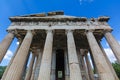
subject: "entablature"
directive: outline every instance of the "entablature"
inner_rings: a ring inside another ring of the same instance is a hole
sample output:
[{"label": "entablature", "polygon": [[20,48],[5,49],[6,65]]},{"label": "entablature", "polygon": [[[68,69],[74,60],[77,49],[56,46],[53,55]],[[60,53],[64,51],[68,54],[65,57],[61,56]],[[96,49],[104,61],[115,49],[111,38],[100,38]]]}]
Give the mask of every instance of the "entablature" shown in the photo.
[{"label": "entablature", "polygon": [[106,26],[109,25],[105,22],[101,22],[95,21],[94,22],[92,21],[80,22],[82,21],[73,22],[73,21],[59,22],[60,21],[56,22],[51,22],[53,21],[49,22],[44,22],[36,21],[38,22],[33,21],[31,22],[27,22],[23,21],[25,22],[13,22],[12,21],[11,26],[61,26],[65,25],[74,26],[82,26],[86,25],[91,26],[89,25],[93,26],[106,25]]}]

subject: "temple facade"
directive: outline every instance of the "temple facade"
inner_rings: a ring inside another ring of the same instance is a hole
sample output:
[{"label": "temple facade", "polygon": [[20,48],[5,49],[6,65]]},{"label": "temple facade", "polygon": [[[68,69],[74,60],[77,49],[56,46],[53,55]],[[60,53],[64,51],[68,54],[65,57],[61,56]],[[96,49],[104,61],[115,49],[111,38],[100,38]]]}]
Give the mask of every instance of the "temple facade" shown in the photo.
[{"label": "temple facade", "polygon": [[[37,14],[26,15],[20,16],[10,17],[11,23],[7,30],[9,32],[0,44],[0,62],[2,61],[8,49],[12,42],[15,37],[19,40],[19,45],[4,73],[1,80],[119,80],[106,54],[101,44],[101,40],[105,37],[116,57],[118,62],[120,63],[120,46],[111,33],[112,29],[107,22],[108,22],[109,18],[109,17],[104,16],[96,18],[91,18],[89,19],[85,17],[79,17],[64,15],[64,12],[60,11],[56,11],[58,12],[52,12]],[[30,64],[27,66],[28,62]],[[30,62],[27,60],[30,59]],[[28,56],[32,55],[32,57]]]}]

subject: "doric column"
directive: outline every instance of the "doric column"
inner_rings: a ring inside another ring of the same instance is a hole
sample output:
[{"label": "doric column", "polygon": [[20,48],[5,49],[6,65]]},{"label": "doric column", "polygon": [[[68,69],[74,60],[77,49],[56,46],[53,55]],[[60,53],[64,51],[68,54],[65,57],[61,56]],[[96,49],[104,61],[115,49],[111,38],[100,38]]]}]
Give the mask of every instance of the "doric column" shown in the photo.
[{"label": "doric column", "polygon": [[18,51],[11,65],[5,78],[5,80],[20,80],[22,73],[23,68],[26,62],[26,61],[28,54],[30,46],[32,41],[33,35],[31,32],[32,31],[27,31],[27,33]]},{"label": "doric column", "polygon": [[39,49],[37,50],[38,52],[38,60],[37,65],[35,70],[34,79],[34,80],[38,80],[39,73],[41,62],[42,55],[43,49]]},{"label": "doric column", "polygon": [[1,62],[7,51],[14,37],[14,36],[13,32],[9,32],[0,44],[0,62]]},{"label": "doric column", "polygon": [[64,54],[64,58],[65,62],[64,60],[65,64],[65,80],[71,80],[69,79],[70,77],[70,73],[69,68],[68,55],[67,50],[65,48]]},{"label": "doric column", "polygon": [[85,73],[82,75],[86,77],[86,80],[91,80],[89,78],[87,66],[85,61],[84,57],[86,53],[86,49],[81,49],[79,50],[80,52],[80,57],[82,68],[83,72]]},{"label": "doric column", "polygon": [[120,64],[120,45],[115,39],[110,32],[105,32],[104,35],[111,48],[117,59]]},{"label": "doric column", "polygon": [[21,40],[19,43],[19,45],[11,59],[7,67],[8,68],[6,68],[1,80],[4,80],[9,69],[11,64],[12,64],[13,61],[16,55],[18,50],[19,50],[21,44]]},{"label": "doric column", "polygon": [[82,57],[82,55],[80,51],[80,48],[77,48],[77,53],[79,65],[81,70],[83,70]]},{"label": "doric column", "polygon": [[93,57],[93,55],[90,49],[89,52],[91,59],[94,69],[94,74],[98,74],[98,70],[96,66],[95,61]]},{"label": "doric column", "polygon": [[57,80],[55,78],[56,74],[55,76],[56,66],[56,51],[57,50],[53,49],[52,59],[52,63],[51,72],[51,79],[49,80]]},{"label": "doric column", "polygon": [[[53,38],[53,34],[51,30],[47,31],[47,34],[45,44],[42,58],[41,65],[40,69],[39,74],[38,80],[50,80],[51,64],[52,58],[52,52]],[[44,75],[44,73],[45,73],[45,74]]]},{"label": "doric column", "polygon": [[80,69],[77,55],[76,48],[73,35],[72,31],[68,30],[67,33],[67,40],[68,54],[69,61],[70,75],[70,80],[82,80],[81,72]]},{"label": "doric column", "polygon": [[20,80],[26,79],[25,78],[26,73],[25,72],[27,71],[27,67],[28,61],[30,57],[30,50],[29,52],[26,59],[25,64],[22,70],[22,75],[20,76],[22,76]]},{"label": "doric column", "polygon": [[88,71],[86,63],[84,58],[84,54],[82,57],[83,66],[85,71],[86,76],[85,74],[87,80],[90,80],[88,73]]},{"label": "doric column", "polygon": [[34,61],[34,65],[31,76],[30,80],[34,80],[35,71],[37,66],[38,60],[38,56],[36,56],[36,60]]},{"label": "doric column", "polygon": [[106,54],[106,53],[103,48],[99,40],[98,43],[102,51],[104,56],[105,56],[107,62],[112,72],[116,79],[114,80],[119,80],[116,74],[116,72],[115,72],[113,67]]},{"label": "doric column", "polygon": [[90,61],[86,52],[85,57],[87,66],[88,72],[90,79],[90,80],[94,80],[94,75],[91,65]]},{"label": "doric column", "polygon": [[87,32],[86,33],[86,34],[90,48],[94,58],[98,71],[98,72],[100,76],[101,80],[115,80],[115,78],[111,72],[111,71],[108,64],[107,63],[103,54],[94,36],[92,32],[93,31],[89,31]]},{"label": "doric column", "polygon": [[35,55],[33,53],[32,56],[29,66],[27,73],[25,77],[25,80],[30,80],[33,68],[34,61],[35,59]]}]

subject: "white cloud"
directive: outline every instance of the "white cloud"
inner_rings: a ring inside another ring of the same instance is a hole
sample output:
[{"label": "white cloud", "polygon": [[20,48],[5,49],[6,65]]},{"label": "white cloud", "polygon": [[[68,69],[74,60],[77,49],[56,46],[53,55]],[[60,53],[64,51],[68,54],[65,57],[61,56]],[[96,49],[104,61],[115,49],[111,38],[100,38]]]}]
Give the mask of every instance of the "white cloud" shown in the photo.
[{"label": "white cloud", "polygon": [[8,50],[4,58],[4,59],[9,60],[10,60],[13,55],[12,51]]},{"label": "white cloud", "polygon": [[88,3],[89,2],[90,3],[94,1],[95,0],[79,0],[81,6],[82,4],[87,2]]},{"label": "white cloud", "polygon": [[116,59],[111,49],[110,48],[106,48],[104,49],[110,61],[111,62],[115,62],[116,60]]},{"label": "white cloud", "polygon": [[80,1],[80,6],[82,4],[82,0],[78,0]]},{"label": "white cloud", "polygon": [[120,44],[120,41],[117,42]]},{"label": "white cloud", "polygon": [[19,42],[16,42],[17,45],[19,45]]},{"label": "white cloud", "polygon": [[[115,56],[114,55],[114,54],[110,48],[109,44],[108,43],[107,41],[106,44],[107,48],[104,48],[105,51],[108,57],[111,62],[115,62],[117,60]],[[120,44],[120,41],[117,42]]]},{"label": "white cloud", "polygon": [[109,45],[106,41],[106,46],[109,47]]}]

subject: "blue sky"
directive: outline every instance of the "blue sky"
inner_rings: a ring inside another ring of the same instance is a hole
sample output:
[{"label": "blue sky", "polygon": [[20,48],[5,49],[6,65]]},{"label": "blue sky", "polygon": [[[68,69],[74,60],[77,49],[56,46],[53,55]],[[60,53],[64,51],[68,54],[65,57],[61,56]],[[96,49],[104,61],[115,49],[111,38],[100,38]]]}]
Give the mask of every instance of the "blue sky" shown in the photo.
[{"label": "blue sky", "polygon": [[[112,33],[119,42],[120,42],[120,35],[119,37],[120,31],[120,0],[0,0],[0,34],[0,42],[4,38],[7,33],[6,30],[8,26],[9,28],[10,22],[8,18],[12,16],[15,16],[27,14],[31,14],[45,12],[53,11],[62,10],[64,11],[66,15],[79,16],[84,16],[89,18],[92,17],[97,17],[105,15],[105,16],[109,16],[111,18],[109,22],[110,26],[112,27],[114,31]],[[12,53],[14,53],[17,46],[16,42],[18,41],[15,39],[10,47],[8,51],[9,56],[7,55],[5,56],[9,58],[8,59],[4,59],[0,65],[5,65],[7,64],[9,59],[12,55]],[[111,50],[110,50],[108,45],[107,44],[103,38],[103,45],[106,50],[106,52],[108,52],[112,54]],[[110,59],[113,59],[114,57],[115,56],[111,56]]]}]

